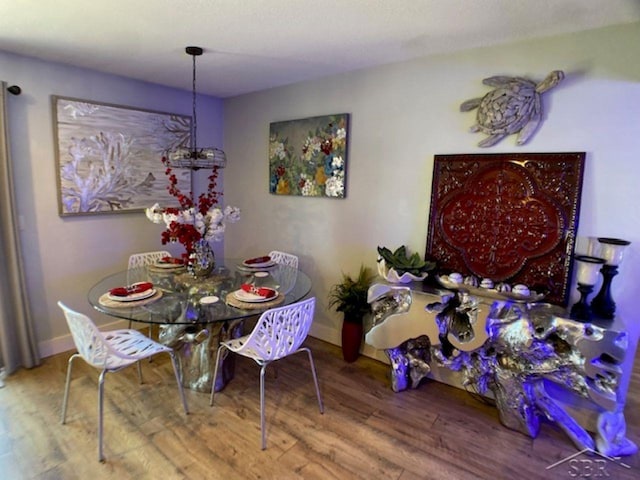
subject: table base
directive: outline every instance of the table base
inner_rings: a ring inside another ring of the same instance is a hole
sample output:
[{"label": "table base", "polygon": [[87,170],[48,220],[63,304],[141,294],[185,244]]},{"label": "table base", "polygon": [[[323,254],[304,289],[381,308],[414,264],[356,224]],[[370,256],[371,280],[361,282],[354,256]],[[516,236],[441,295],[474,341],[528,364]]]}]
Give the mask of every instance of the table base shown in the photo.
[{"label": "table base", "polygon": [[[217,350],[220,342],[240,337],[243,333],[243,318],[230,321],[204,324],[199,323],[189,324],[166,324],[160,326],[159,337],[160,342],[174,349],[177,358],[183,386],[192,390],[209,393],[212,385]],[[215,382],[215,390],[219,392],[233,378],[235,370],[235,358],[231,355],[221,360],[217,378]]]}]

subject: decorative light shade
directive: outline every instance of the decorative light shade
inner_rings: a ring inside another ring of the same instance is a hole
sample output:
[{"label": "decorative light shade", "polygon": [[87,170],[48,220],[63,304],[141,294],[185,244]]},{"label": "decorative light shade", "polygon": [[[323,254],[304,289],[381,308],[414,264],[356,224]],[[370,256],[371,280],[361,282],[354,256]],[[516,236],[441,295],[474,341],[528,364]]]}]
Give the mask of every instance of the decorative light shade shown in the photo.
[{"label": "decorative light shade", "polygon": [[178,168],[190,168],[196,170],[202,168],[211,168],[215,166],[222,168],[226,166],[226,154],[221,150],[215,147],[199,148],[195,148],[191,149],[183,147],[170,151],[167,155],[167,159],[171,167]]},{"label": "decorative light shade", "polygon": [[605,259],[584,255],[579,255],[574,257],[577,269],[576,279],[578,284],[592,286],[596,284],[601,266],[605,263]]},{"label": "decorative light shade", "polygon": [[625,248],[631,243],[629,241],[612,238],[599,237],[598,240],[600,244],[600,249],[599,254],[605,261],[607,266],[619,266],[622,261]]},{"label": "decorative light shade", "polygon": [[187,168],[195,170],[202,168],[211,168],[215,167],[224,168],[226,165],[226,154],[221,150],[214,147],[197,147],[197,122],[196,99],[196,57],[202,55],[203,49],[199,47],[190,46],[185,49],[186,53],[192,56],[193,60],[192,106],[193,112],[192,111],[193,118],[190,147],[180,147],[170,151],[166,155],[168,166],[175,168]]}]

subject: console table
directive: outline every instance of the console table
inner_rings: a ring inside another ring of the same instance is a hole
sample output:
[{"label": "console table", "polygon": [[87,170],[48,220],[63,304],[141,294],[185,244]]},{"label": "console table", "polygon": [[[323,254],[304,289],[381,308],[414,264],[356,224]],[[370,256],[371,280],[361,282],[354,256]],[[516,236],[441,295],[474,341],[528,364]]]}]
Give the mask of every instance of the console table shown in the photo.
[{"label": "console table", "polygon": [[390,360],[392,389],[397,392],[417,386],[423,378],[428,377],[494,398],[503,424],[535,438],[539,432],[541,419],[545,417],[557,423],[580,450],[589,449],[609,456],[630,455],[637,451],[637,446],[626,437],[626,425],[623,411],[625,399],[620,390],[624,362],[628,347],[628,337],[621,319],[583,323],[570,319],[565,309],[546,303],[531,303],[483,297],[464,290],[451,290],[427,287],[422,282],[402,285],[379,283],[369,289],[368,299],[373,311],[372,325],[364,337],[368,344],[385,352]]}]

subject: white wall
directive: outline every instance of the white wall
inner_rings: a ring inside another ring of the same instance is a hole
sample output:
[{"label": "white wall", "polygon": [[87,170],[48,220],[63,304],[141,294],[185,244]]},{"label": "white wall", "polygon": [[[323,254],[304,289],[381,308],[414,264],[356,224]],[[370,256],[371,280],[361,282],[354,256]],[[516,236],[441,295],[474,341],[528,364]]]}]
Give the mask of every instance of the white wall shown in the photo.
[{"label": "white wall", "polygon": [[[634,300],[640,296],[637,273],[640,267],[640,210],[637,206],[640,178],[640,23],[578,34],[432,57],[307,82],[224,100],[224,146],[230,160],[226,173],[225,200],[243,208],[243,220],[226,234],[226,251],[233,256],[257,255],[278,248],[301,256],[301,269],[311,275],[318,302],[314,335],[339,344],[340,316],[327,309],[327,292],[343,272],[355,273],[361,262],[375,268],[376,246],[396,247],[405,243],[412,251],[425,252],[433,160],[435,154],[521,152],[587,152],[578,236],[580,246],[587,236],[611,236],[633,241],[612,288],[619,312],[627,321],[635,344],[640,326]],[[270,122],[334,113],[350,113],[347,198],[343,200],[278,196],[268,194],[268,135]],[[523,76],[541,80],[554,69],[564,70],[567,79],[544,97],[545,122],[526,146],[517,147],[513,136],[486,150],[475,146],[484,135],[467,133],[476,113],[459,113],[459,103],[490,91],[480,80],[498,74]]]},{"label": "white wall", "polygon": [[[89,314],[99,323],[113,322],[112,318],[102,317],[92,310],[86,299],[88,288],[107,275],[126,268],[127,259],[131,253],[165,248],[160,243],[161,226],[149,223],[143,213],[69,217],[58,217],[57,204],[53,119],[51,94],[160,111],[191,115],[191,93],[91,71],[0,52],[0,79],[20,86],[24,92],[19,96],[8,95],[9,131],[14,168],[18,213],[23,220],[21,235],[26,271],[28,291],[37,336],[42,354],[56,353],[68,345],[68,329],[56,301],[62,300],[73,308]],[[198,97],[198,140],[209,145],[222,145],[222,102],[212,97]],[[185,87],[190,88],[190,64],[185,57]],[[196,178],[196,185],[202,184],[203,178]]]},{"label": "white wall", "polygon": [[[362,262],[374,268],[377,245],[406,246],[421,253],[425,247],[433,155],[446,153],[587,151],[579,234],[582,238],[595,235],[615,236],[633,241],[613,288],[619,313],[627,319],[635,341],[640,327],[632,302],[640,293],[635,277],[640,265],[640,210],[635,205],[640,177],[640,61],[640,24],[636,24],[567,36],[439,56],[321,79],[224,100],[224,148],[230,160],[225,173],[225,203],[243,207],[242,220],[228,229],[225,244],[229,256],[250,256],[278,248],[300,255],[302,269],[312,277],[318,304],[314,335],[339,344],[340,317],[326,308],[326,293],[342,272],[355,272]],[[29,293],[39,341],[45,354],[56,351],[55,341],[68,333],[56,303],[59,298],[103,323],[111,320],[93,313],[86,300],[86,290],[100,278],[122,267],[130,253],[160,248],[160,227],[147,222],[142,214],[131,214],[60,218],[57,212],[51,94],[190,115],[190,93],[123,78],[0,52],[0,79],[24,88],[20,97],[9,96],[9,126],[20,214],[24,221],[22,235]],[[351,113],[347,199],[339,200],[276,196],[268,194],[268,134],[269,122],[341,112]],[[563,69],[568,78],[545,96],[546,120],[529,144],[517,148],[512,137],[487,150],[475,147],[482,135],[467,133],[474,114],[458,112],[460,102],[487,92],[480,80],[495,74],[514,74],[540,79],[553,69]],[[202,95],[199,99],[199,143],[220,146],[223,134],[222,101]]]}]

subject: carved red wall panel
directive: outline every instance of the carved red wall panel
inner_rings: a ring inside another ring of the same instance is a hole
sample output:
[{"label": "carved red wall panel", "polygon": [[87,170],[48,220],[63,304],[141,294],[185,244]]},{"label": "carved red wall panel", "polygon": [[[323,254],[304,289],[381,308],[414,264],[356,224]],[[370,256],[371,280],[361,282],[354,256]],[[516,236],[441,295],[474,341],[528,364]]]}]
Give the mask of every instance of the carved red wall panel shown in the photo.
[{"label": "carved red wall panel", "polygon": [[441,272],[458,272],[513,284],[522,283],[538,291],[548,291],[547,302],[567,305],[573,253],[577,228],[584,164],[585,153],[519,153],[515,154],[471,154],[435,156],[426,257],[435,259]]}]

